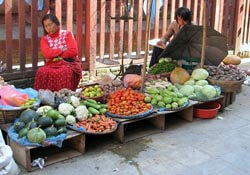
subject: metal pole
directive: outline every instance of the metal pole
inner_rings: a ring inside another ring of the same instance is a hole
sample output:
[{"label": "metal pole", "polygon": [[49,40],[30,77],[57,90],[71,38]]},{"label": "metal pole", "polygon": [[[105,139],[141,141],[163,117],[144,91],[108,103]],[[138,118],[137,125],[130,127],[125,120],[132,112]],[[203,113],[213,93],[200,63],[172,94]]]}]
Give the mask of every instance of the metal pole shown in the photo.
[{"label": "metal pole", "polygon": [[142,80],[141,91],[144,91],[145,79],[146,68],[147,64],[148,50],[148,42],[150,34],[150,24],[151,12],[152,4],[152,0],[148,0],[147,5],[147,10],[146,25],[146,30],[145,45],[145,50],[144,61],[142,75]]}]

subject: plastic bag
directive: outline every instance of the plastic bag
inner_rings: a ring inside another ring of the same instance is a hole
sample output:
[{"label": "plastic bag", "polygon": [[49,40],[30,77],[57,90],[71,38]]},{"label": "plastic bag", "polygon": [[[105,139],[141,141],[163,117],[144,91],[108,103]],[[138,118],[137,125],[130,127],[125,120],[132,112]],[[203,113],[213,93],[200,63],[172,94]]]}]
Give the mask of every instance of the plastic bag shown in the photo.
[{"label": "plastic bag", "polygon": [[0,98],[1,96],[0,103],[2,105],[19,106],[20,106],[26,102],[29,98],[28,94],[25,94],[18,91],[13,87],[11,86],[2,86],[0,89]]},{"label": "plastic bag", "polygon": [[124,81],[124,85],[125,87],[138,88],[141,86],[142,80],[141,76],[134,74],[129,74],[125,75],[125,76],[123,80]]},{"label": "plastic bag", "polygon": [[53,106],[55,103],[55,95],[52,91],[48,90],[39,90],[38,94],[38,98],[40,99],[42,104],[45,105]]},{"label": "plastic bag", "polygon": [[15,175],[19,174],[20,171],[18,167],[13,158],[13,153],[11,149],[7,144],[6,146],[2,135],[1,130],[0,131],[0,175]]}]

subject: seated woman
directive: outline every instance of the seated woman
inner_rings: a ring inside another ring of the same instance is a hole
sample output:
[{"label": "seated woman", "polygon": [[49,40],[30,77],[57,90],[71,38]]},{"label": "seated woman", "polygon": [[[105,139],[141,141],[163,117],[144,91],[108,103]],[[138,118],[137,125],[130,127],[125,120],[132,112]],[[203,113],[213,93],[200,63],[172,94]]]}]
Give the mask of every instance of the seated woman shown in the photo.
[{"label": "seated woman", "polygon": [[153,50],[149,67],[153,66],[154,64],[158,63],[158,58],[163,50],[164,47],[166,47],[166,42],[170,40],[171,37],[176,35],[184,25],[191,24],[192,17],[192,13],[188,8],[184,7],[179,7],[175,13],[175,21],[172,22],[168,28],[166,32],[158,42],[157,45],[161,46],[162,48],[154,47]]},{"label": "seated woman", "polygon": [[78,57],[77,45],[73,35],[71,32],[60,29],[60,25],[59,21],[55,15],[51,14],[48,14],[43,17],[42,23],[44,30],[45,36],[42,37],[40,43],[41,51],[45,59],[45,64],[43,67],[39,68],[36,74],[34,88],[38,90],[41,89],[48,89],[52,91],[57,91],[63,88],[66,88],[72,90],[76,89],[80,80],[82,76],[82,66],[81,62]]}]

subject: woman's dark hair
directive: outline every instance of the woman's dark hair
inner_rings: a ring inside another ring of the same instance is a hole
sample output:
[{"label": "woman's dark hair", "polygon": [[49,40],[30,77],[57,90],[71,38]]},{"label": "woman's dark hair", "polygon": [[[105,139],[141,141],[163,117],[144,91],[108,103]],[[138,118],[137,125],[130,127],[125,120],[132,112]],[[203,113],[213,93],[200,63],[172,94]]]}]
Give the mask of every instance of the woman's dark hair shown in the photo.
[{"label": "woman's dark hair", "polygon": [[48,19],[49,19],[58,26],[60,26],[60,23],[58,19],[55,15],[50,13],[51,14],[47,14],[43,17],[41,22],[43,27],[44,33],[45,34],[47,34],[47,31],[45,30],[44,21]]},{"label": "woman's dark hair", "polygon": [[180,9],[179,7],[175,13],[175,18],[176,22],[177,20],[178,15],[180,17],[189,24],[191,23],[192,19],[192,13],[188,8],[184,7],[180,7]]}]

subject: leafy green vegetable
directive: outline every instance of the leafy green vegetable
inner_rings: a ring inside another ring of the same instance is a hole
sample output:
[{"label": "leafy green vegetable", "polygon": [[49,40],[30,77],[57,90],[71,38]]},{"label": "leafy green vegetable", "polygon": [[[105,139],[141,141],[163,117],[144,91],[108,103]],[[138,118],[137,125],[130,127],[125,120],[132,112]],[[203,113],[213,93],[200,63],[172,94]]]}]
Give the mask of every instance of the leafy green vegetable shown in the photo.
[{"label": "leafy green vegetable", "polygon": [[167,62],[163,61],[165,62],[158,63],[154,65],[154,66],[150,68],[149,73],[152,74],[160,74],[168,72],[171,72],[176,67],[176,63],[174,62]]}]

